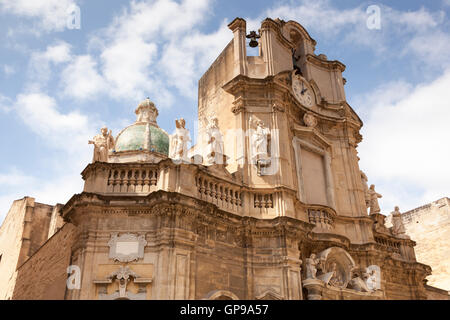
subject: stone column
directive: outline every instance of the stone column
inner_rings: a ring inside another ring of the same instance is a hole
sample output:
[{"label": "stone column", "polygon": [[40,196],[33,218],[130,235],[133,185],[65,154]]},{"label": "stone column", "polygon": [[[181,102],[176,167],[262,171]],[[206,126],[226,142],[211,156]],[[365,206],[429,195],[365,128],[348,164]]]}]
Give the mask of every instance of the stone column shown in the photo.
[{"label": "stone column", "polygon": [[267,19],[262,22],[261,29],[262,56],[264,61],[266,65],[266,71],[268,76],[273,75],[274,75],[273,58],[272,42],[271,27],[272,25],[270,19]]},{"label": "stone column", "polygon": [[236,18],[228,25],[229,29],[233,31],[234,37],[233,43],[234,47],[234,75],[247,75],[247,67],[246,44],[246,21],[241,18]]}]

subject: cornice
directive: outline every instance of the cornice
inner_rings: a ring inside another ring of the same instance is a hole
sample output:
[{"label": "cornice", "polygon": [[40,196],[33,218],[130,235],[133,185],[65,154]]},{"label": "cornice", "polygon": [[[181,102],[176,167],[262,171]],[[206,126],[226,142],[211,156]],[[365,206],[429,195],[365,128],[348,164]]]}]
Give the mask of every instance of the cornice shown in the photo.
[{"label": "cornice", "polygon": [[306,59],[309,62],[319,67],[329,70],[338,70],[342,72],[344,72],[346,68],[346,66],[342,63],[336,60],[331,61],[327,60],[323,60],[314,55],[310,54],[307,54]]}]

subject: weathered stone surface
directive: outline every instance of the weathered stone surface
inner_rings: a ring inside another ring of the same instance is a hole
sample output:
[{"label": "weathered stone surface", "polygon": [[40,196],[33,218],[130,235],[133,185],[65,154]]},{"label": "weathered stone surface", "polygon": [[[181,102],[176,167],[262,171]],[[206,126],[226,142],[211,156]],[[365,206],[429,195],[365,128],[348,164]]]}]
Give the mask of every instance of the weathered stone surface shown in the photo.
[{"label": "weathered stone surface", "polygon": [[450,198],[443,198],[434,202],[412,210],[402,214],[402,219],[408,236],[417,243],[415,249],[417,260],[430,265],[433,271],[432,275],[427,278],[429,285],[444,289],[450,291]]},{"label": "weathered stone surface", "polygon": [[[35,211],[47,213],[47,219],[39,212],[35,220],[37,230],[30,224],[20,227],[27,216],[28,205],[16,203],[14,208],[19,214],[9,216],[0,236],[8,240],[4,251],[14,256],[7,265],[5,279],[11,279],[5,290],[16,299],[374,299],[421,299],[445,297],[443,292],[424,285],[425,278],[431,274],[431,268],[416,261],[413,240],[393,234],[384,224],[385,216],[380,213],[378,202],[380,195],[366,186],[368,180],[359,167],[356,148],[362,139],[360,132],[362,122],[346,101],[342,73],[346,69],[343,64],[314,53],[315,42],[298,22],[264,19],[260,29],[260,57],[246,57],[246,22],[238,17],[229,26],[234,38],[199,81],[199,142],[188,151],[185,144],[186,132],[177,133],[178,155],[168,154],[168,135],[156,125],[157,109],[148,98],[137,107],[137,122],[119,133],[115,150],[87,165],[81,174],[85,182],[83,192],[75,195],[58,211],[49,206]],[[75,265],[81,272],[80,289],[65,287],[66,269]],[[377,270],[376,286],[369,288],[366,281],[370,267]],[[116,247],[118,238],[131,241]],[[20,239],[30,239],[29,246]]]},{"label": "weathered stone surface", "polygon": [[17,278],[12,299],[31,300],[60,300],[65,299],[67,274],[67,268],[70,264],[71,254],[71,249],[76,229],[72,224],[67,223],[57,232],[21,266],[17,270]]}]

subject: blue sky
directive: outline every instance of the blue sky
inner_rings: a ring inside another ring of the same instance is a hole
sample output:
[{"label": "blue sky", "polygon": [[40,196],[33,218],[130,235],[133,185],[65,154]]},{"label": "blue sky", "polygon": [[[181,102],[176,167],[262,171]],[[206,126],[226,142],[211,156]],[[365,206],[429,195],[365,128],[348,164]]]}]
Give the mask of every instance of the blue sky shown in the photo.
[{"label": "blue sky", "polygon": [[[138,102],[148,96],[155,102],[160,111],[157,123],[167,131],[173,132],[175,118],[184,117],[192,133],[197,115],[197,81],[210,64],[232,38],[232,32],[225,26],[237,16],[247,20],[248,31],[258,28],[258,24],[266,17],[295,20],[303,25],[317,42],[316,54],[323,53],[331,60],[339,60],[347,66],[345,73],[347,100],[362,118],[364,139],[359,148],[360,165],[383,198],[380,202],[383,213],[388,214],[396,204],[404,211],[449,195],[450,86],[450,0],[422,1],[258,1],[170,0],[146,1],[89,0],[0,0],[0,143],[2,154],[0,165],[0,222],[4,217],[13,200],[27,195],[35,197],[36,201],[52,204],[63,203],[82,190],[81,172],[92,158],[92,147],[86,143],[105,124],[115,133],[135,120],[134,110]],[[370,5],[380,6],[381,30],[367,29],[367,10]],[[80,29],[67,29],[67,9],[75,5],[80,8]]]}]

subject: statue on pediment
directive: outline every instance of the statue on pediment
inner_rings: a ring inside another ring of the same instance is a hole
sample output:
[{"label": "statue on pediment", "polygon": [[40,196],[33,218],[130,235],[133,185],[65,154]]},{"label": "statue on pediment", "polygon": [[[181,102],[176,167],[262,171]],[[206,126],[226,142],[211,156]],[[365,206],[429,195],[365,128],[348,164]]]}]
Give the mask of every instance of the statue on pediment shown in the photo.
[{"label": "statue on pediment", "polygon": [[391,223],[392,221],[392,234],[396,236],[405,236],[406,232],[401,215],[401,213],[399,211],[399,207],[397,206],[396,205],[393,212],[391,212],[392,218]]},{"label": "statue on pediment", "polygon": [[317,256],[313,253],[312,253],[309,258],[307,258],[305,262],[306,264],[306,279],[316,279],[317,269],[318,263],[319,265],[320,260],[315,257]]},{"label": "statue on pediment", "polygon": [[185,121],[182,117],[181,119],[175,120],[176,127],[175,132],[170,138],[170,142],[169,155],[171,159],[178,160],[188,161],[187,152],[188,154],[188,142],[192,140],[190,138],[189,131],[185,127]]},{"label": "statue on pediment", "polygon": [[218,119],[216,116],[212,116],[209,120],[206,130],[206,139],[207,143],[206,150],[206,155],[205,157],[208,164],[223,164],[224,146],[223,137],[219,129],[218,123]]},{"label": "statue on pediment", "polygon": [[363,186],[364,195],[365,199],[366,207],[369,208],[370,206],[370,196],[369,192],[368,179],[366,175],[363,171],[360,171],[361,179]]},{"label": "statue on pediment", "polygon": [[375,190],[375,186],[376,185],[372,184],[369,189],[368,194],[369,192],[370,201],[369,205],[370,209],[370,214],[376,214],[381,212],[378,201],[378,198],[382,198],[382,195],[376,192]]},{"label": "statue on pediment", "polygon": [[113,149],[115,145],[115,141],[112,135],[112,131],[108,131],[107,127],[101,127],[101,133],[93,137],[93,139],[88,141],[88,144],[94,144],[93,162],[108,162],[108,154],[109,150]]}]

